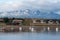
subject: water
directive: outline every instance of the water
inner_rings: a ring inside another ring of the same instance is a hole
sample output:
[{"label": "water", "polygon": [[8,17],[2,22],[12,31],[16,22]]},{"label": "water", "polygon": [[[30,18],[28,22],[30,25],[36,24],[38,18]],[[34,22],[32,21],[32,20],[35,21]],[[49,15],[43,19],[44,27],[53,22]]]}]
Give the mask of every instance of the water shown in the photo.
[{"label": "water", "polygon": [[0,33],[0,40],[60,40],[60,32],[55,33],[57,32],[43,32],[45,33],[37,32],[21,32],[15,33],[17,32],[13,33]]}]

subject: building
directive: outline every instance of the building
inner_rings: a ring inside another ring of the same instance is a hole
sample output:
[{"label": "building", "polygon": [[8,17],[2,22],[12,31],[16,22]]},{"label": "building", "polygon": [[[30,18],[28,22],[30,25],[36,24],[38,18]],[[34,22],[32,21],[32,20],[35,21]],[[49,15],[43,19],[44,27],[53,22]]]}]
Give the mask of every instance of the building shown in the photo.
[{"label": "building", "polygon": [[31,25],[36,26],[42,26],[40,25],[45,26],[56,25],[60,25],[60,19],[44,19],[36,18],[32,18],[32,22]]},{"label": "building", "polygon": [[[59,25],[60,27],[60,19],[50,19],[42,18],[44,19],[40,18],[15,18],[11,23],[10,21],[10,26],[11,24],[14,25],[18,25],[31,26],[42,26],[40,25],[45,26],[46,26],[49,25],[47,26],[54,25]],[[4,25],[1,23],[4,23],[4,21],[2,17],[0,20],[0,24]],[[10,20],[10,19],[9,18],[9,20]],[[8,25],[8,24],[7,23],[7,25]]]},{"label": "building", "polygon": [[22,25],[23,20],[14,20],[12,21],[13,25]]}]

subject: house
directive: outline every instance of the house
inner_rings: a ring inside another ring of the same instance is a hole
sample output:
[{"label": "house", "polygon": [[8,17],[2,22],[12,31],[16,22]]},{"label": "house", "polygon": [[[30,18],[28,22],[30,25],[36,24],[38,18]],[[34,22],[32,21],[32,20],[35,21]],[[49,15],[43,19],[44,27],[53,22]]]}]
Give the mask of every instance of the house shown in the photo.
[{"label": "house", "polygon": [[[46,19],[46,18],[15,18],[13,21],[10,21],[10,22],[9,21],[7,25],[9,24],[9,25],[24,25],[24,26],[37,25],[38,26],[38,25],[57,25],[58,24],[59,25],[60,24],[60,19]],[[3,24],[6,24],[6,23],[4,23],[3,17],[2,19],[0,19],[0,24],[4,25]],[[11,20],[11,19],[8,19]],[[2,24],[3,23],[3,24]]]},{"label": "house", "polygon": [[12,23],[14,25],[22,25],[23,20],[13,20]]},{"label": "house", "polygon": [[50,21],[49,19],[48,24],[53,24],[54,23],[51,19]]},{"label": "house", "polygon": [[44,19],[39,19],[35,18],[37,19],[32,19],[33,23],[46,23]]},{"label": "house", "polygon": [[43,25],[41,26],[44,26],[49,25],[47,26],[52,25],[58,25],[56,24],[60,25],[60,19],[44,19],[36,18],[32,18],[32,23],[29,23],[32,25],[39,26]]}]

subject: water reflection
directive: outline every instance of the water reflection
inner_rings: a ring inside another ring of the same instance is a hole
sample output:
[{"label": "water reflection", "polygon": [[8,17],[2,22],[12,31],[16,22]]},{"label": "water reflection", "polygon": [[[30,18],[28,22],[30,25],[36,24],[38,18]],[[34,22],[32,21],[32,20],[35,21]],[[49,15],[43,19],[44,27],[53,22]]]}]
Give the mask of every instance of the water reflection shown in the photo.
[{"label": "water reflection", "polygon": [[58,28],[56,28],[56,32],[58,32]]},{"label": "water reflection", "polygon": [[[0,32],[0,40],[60,40],[60,31],[58,27],[52,29],[51,27],[35,27],[25,28],[27,29],[20,27],[19,30],[19,32]],[[30,30],[28,32],[25,30]],[[12,30],[14,29],[12,28],[11,28]],[[22,30],[23,30],[23,31],[22,32]]]},{"label": "water reflection", "polygon": [[44,33],[40,32],[12,32],[8,33],[10,32],[6,33],[2,33],[1,31],[0,36],[0,40],[60,40],[60,32],[42,32]]}]

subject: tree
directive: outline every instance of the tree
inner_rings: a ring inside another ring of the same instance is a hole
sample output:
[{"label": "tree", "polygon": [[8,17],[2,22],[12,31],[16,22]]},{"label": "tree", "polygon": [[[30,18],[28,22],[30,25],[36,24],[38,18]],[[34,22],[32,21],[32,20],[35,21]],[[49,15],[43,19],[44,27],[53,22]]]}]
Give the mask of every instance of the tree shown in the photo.
[{"label": "tree", "polygon": [[8,23],[9,21],[10,20],[6,17],[2,19],[5,21],[3,22]]}]

